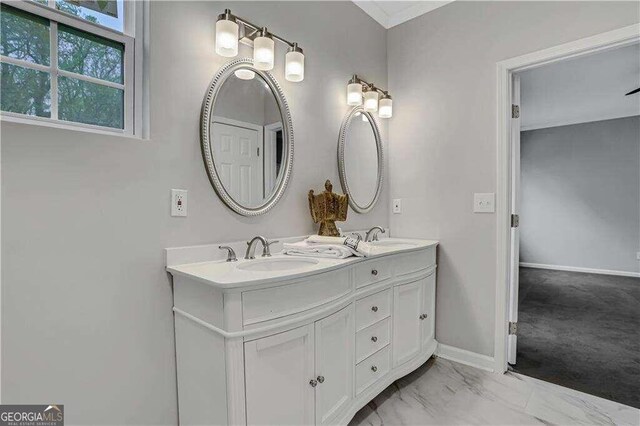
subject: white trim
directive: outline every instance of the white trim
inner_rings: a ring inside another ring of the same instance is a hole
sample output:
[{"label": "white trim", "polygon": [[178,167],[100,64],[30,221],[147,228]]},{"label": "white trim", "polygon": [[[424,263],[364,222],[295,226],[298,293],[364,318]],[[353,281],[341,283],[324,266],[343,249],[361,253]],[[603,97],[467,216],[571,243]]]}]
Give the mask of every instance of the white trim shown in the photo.
[{"label": "white trim", "polygon": [[522,127],[520,131],[527,131],[550,128],[590,123],[611,120],[619,119],[638,116],[637,112],[630,114],[625,114],[621,115],[617,114],[614,114],[610,116],[602,115],[598,115],[597,117],[583,118],[559,121],[550,121],[542,123],[537,123]]},{"label": "white trim", "polygon": [[[88,82],[95,84],[117,89],[122,90],[126,90],[126,86],[122,84],[96,78],[91,76],[79,74],[61,69],[57,69],[57,74],[64,77],[72,78]],[[53,81],[53,75],[52,78]]]},{"label": "white trim", "polygon": [[435,353],[436,356],[452,361],[477,368],[494,373],[495,362],[494,358],[486,355],[480,354],[455,347],[439,343]]},{"label": "white trim", "polygon": [[15,0],[6,2],[8,5],[45,18],[72,27],[112,40],[124,43],[132,37],[111,28],[104,26],[56,9],[54,2],[53,6],[40,4],[29,0]]},{"label": "white trim", "polygon": [[622,28],[502,61],[497,63],[497,190],[496,196],[497,228],[496,292],[495,315],[494,354],[496,372],[503,372],[507,370],[506,350],[508,297],[510,242],[510,192],[511,130],[510,126],[512,78],[513,73],[567,59],[640,42],[640,23]]},{"label": "white trim", "polygon": [[5,123],[12,123],[21,126],[33,126],[57,129],[63,131],[67,131],[87,133],[104,135],[126,139],[136,141],[144,139],[141,136],[125,134],[121,129],[115,129],[69,122],[58,120],[52,120],[46,117],[26,116],[19,114],[15,114],[7,112],[0,112],[0,122]]},{"label": "white trim", "polygon": [[[125,1],[125,33],[117,31],[55,9],[55,2],[50,0],[48,6],[28,0],[15,0],[7,3],[12,7],[44,18],[50,21],[50,42],[51,50],[49,67],[3,56],[0,58],[4,62],[50,73],[51,116],[44,121],[60,123],[63,128],[78,127],[82,129],[92,128],[115,134],[124,134],[131,137],[142,137],[143,130],[147,128],[148,114],[144,114],[143,98],[146,85],[143,81],[143,65],[145,25],[144,19],[148,6],[146,1],[137,2]],[[123,84],[108,81],[59,69],[57,58],[58,23],[122,44],[124,48],[123,60],[124,66]],[[123,130],[102,126],[96,126],[70,121],[58,120],[58,79],[59,75],[118,89],[124,91],[123,108]],[[24,123],[42,124],[42,118],[21,114],[2,112],[4,121],[4,115],[22,118]],[[138,38],[127,35],[133,31]],[[127,18],[126,14],[134,14]]]},{"label": "white trim", "polygon": [[532,263],[524,262],[519,262],[520,267],[524,267],[540,269],[563,271],[586,273],[605,275],[621,276],[634,277],[640,277],[640,272],[636,272],[615,270],[599,269],[579,267],[545,264]]},{"label": "white trim", "polygon": [[19,66],[39,71],[44,72],[50,73],[51,69],[51,65],[44,65],[24,60],[6,56],[0,55],[1,62]]},{"label": "white trim", "polygon": [[375,0],[352,0],[356,5],[386,29],[388,29],[427,13],[454,1],[455,0],[433,1],[419,1],[414,5],[410,7],[392,14],[389,14],[380,7]]},{"label": "white trim", "polygon": [[126,134],[123,129],[113,128],[87,124],[68,121],[46,117],[32,116],[16,113],[4,111],[0,111],[0,120],[4,122],[10,122],[30,125],[34,125],[88,132],[112,135],[118,136],[119,135],[131,137],[135,137],[132,135]]},{"label": "white trim", "polygon": [[[263,130],[263,126],[252,123],[228,118],[220,116],[212,116],[212,123],[216,123],[228,125],[247,129],[256,131],[261,134]],[[259,140],[263,140],[260,137]]]}]

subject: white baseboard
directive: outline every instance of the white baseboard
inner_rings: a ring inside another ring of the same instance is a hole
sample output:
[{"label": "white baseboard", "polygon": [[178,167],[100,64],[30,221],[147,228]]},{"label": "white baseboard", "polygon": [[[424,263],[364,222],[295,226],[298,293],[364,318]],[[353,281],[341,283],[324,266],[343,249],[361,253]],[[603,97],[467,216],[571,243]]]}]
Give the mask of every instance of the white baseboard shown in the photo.
[{"label": "white baseboard", "polygon": [[452,361],[467,365],[487,371],[494,372],[495,362],[494,358],[455,347],[439,343],[435,353],[439,357]]},{"label": "white baseboard", "polygon": [[597,274],[608,275],[621,276],[636,277],[640,277],[640,272],[636,272],[620,271],[613,270],[597,269],[577,267],[556,265],[552,265],[532,263],[520,262],[519,265],[523,267],[542,269],[565,271]]}]

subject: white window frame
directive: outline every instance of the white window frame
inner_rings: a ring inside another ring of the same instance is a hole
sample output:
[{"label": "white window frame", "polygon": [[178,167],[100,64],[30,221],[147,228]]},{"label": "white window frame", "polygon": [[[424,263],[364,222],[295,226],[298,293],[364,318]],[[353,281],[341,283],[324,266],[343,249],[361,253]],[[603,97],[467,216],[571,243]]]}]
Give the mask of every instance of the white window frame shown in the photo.
[{"label": "white window frame", "polygon": [[[143,38],[145,31],[143,17],[146,11],[146,2],[123,0],[124,23],[123,33],[55,9],[55,0],[48,0],[48,6],[28,0],[16,0],[8,1],[2,0],[8,5],[49,20],[50,24],[50,64],[47,66],[5,56],[1,56],[1,62],[50,73],[51,117],[41,117],[5,111],[0,111],[0,115],[3,121],[37,124],[54,127],[130,136],[142,137],[144,129],[143,98]],[[62,24],[124,45],[124,84],[111,82],[63,70],[58,68],[58,24]],[[63,76],[124,90],[124,128],[120,129],[63,120],[58,119],[58,76]]]}]

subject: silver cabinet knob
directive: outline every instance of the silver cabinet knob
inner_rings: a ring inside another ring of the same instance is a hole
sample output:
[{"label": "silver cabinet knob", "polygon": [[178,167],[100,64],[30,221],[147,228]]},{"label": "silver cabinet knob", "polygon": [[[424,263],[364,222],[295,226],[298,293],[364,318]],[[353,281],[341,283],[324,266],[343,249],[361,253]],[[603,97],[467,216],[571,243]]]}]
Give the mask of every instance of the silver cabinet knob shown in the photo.
[{"label": "silver cabinet knob", "polygon": [[318,383],[315,379],[311,379],[309,383],[312,387],[316,387]]},{"label": "silver cabinet knob", "polygon": [[317,377],[317,381],[320,383],[323,383],[325,380],[324,376],[321,376],[321,375]]},{"label": "silver cabinet knob", "polygon": [[377,372],[378,369],[377,366],[373,365],[371,368],[371,369],[373,372]]},{"label": "silver cabinet knob", "polygon": [[372,342],[377,342],[378,338],[376,336],[372,336],[371,338]]},{"label": "silver cabinet knob", "polygon": [[374,312],[377,312],[378,311],[378,307],[376,306],[372,306],[371,310]]},{"label": "silver cabinet knob", "polygon": [[372,275],[376,276],[378,275],[378,271],[375,269],[374,268],[371,272]]}]

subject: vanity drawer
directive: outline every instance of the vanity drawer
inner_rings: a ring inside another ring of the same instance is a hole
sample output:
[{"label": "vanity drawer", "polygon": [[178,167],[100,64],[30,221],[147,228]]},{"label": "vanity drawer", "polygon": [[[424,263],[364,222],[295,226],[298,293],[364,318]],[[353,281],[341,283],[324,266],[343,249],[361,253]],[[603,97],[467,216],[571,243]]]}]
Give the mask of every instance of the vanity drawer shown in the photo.
[{"label": "vanity drawer", "polygon": [[257,290],[242,292],[242,308],[243,322],[245,326],[302,312],[336,300],[350,293],[351,289],[349,278],[349,272],[344,270],[329,273],[316,275],[300,281],[285,285]]},{"label": "vanity drawer", "polygon": [[390,347],[386,346],[368,358],[356,365],[356,394],[359,394],[371,385],[386,375],[390,367]]},{"label": "vanity drawer", "polygon": [[360,288],[372,284],[389,279],[392,275],[391,268],[391,263],[389,259],[381,259],[375,260],[367,261],[355,266],[354,272],[356,288]]},{"label": "vanity drawer", "polygon": [[410,253],[394,256],[393,261],[396,266],[396,276],[399,277],[427,269],[436,264],[436,246],[432,246],[425,249]]},{"label": "vanity drawer", "polygon": [[391,311],[391,301],[392,293],[390,288],[363,298],[356,301],[356,330],[359,331],[389,316]]},{"label": "vanity drawer", "polygon": [[390,343],[390,326],[391,324],[389,316],[387,318],[357,332],[356,337],[356,363],[360,362]]}]

